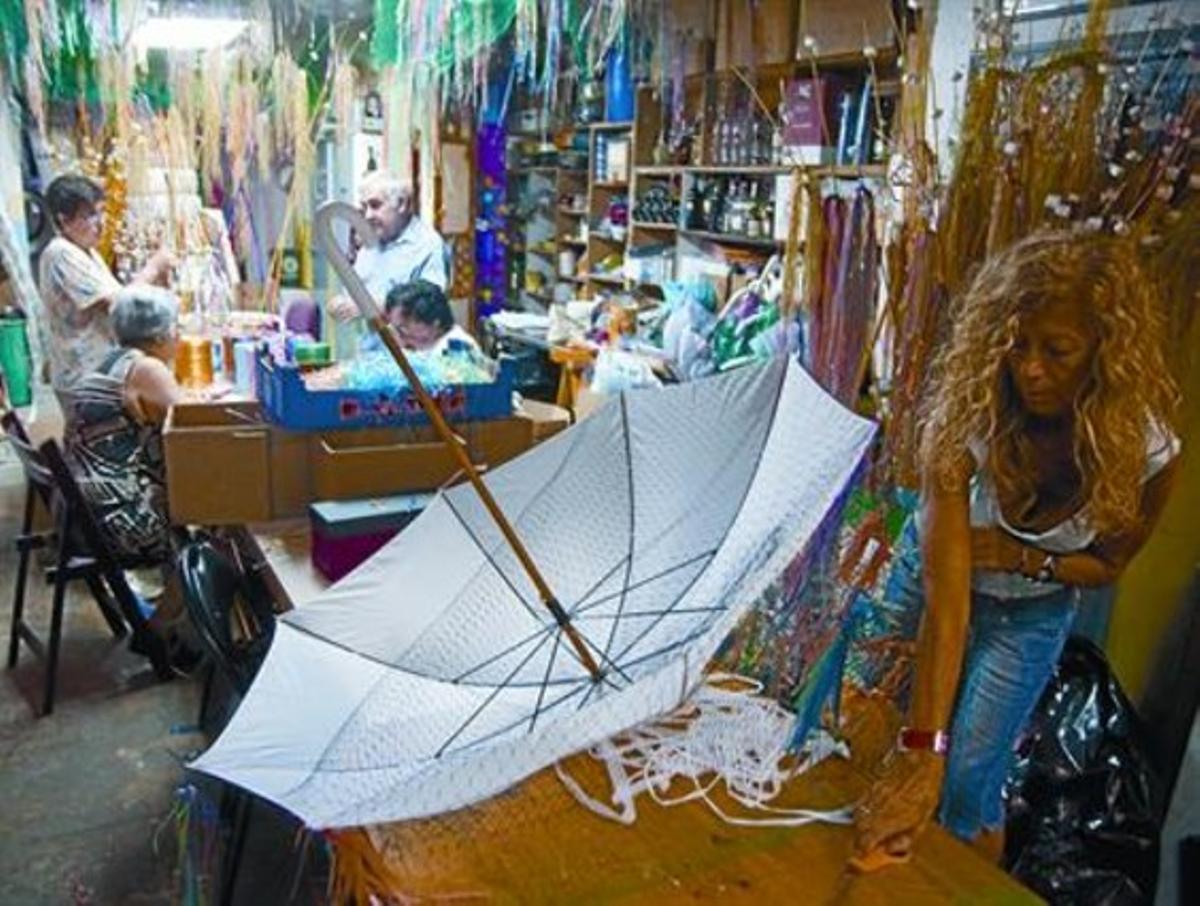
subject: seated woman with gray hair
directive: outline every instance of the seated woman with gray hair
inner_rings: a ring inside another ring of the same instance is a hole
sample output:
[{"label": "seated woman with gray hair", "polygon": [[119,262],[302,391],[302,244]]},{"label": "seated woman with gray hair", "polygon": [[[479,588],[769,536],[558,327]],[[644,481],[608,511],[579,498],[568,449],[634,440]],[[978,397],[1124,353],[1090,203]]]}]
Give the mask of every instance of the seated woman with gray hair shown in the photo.
[{"label": "seated woman with gray hair", "polygon": [[135,286],[116,292],[110,323],[118,344],[65,395],[65,446],[83,492],[88,498],[119,555],[137,560],[164,562],[172,557],[161,432],[168,410],[182,396],[172,369],[177,343],[177,298],[170,292],[146,286]]}]

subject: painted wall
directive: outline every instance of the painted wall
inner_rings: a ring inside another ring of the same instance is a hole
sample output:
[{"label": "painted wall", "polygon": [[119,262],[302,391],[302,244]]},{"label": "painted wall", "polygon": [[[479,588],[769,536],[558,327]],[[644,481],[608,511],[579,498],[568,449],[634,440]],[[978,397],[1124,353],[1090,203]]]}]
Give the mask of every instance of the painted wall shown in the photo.
[{"label": "painted wall", "polygon": [[[1140,698],[1164,636],[1179,609],[1200,558],[1200,381],[1200,357],[1196,358],[1183,387],[1185,399],[1181,421],[1183,445],[1181,474],[1157,529],[1120,581],[1107,646],[1110,661],[1126,691],[1135,702]],[[1193,326],[1189,349],[1200,350],[1200,322],[1200,318]]]}]

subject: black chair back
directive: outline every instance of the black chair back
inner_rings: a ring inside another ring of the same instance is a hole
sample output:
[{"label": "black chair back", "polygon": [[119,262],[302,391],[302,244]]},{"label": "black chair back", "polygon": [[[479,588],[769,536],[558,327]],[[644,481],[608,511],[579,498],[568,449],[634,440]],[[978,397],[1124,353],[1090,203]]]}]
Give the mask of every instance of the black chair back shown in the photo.
[{"label": "black chair back", "polygon": [[40,498],[49,510],[53,510],[55,481],[52,472],[39,451],[34,447],[24,426],[15,412],[9,411],[0,416],[0,426],[21,463],[30,487]]},{"label": "black chair back", "polygon": [[[186,606],[193,626],[211,660],[239,696],[246,694],[269,645],[274,626],[274,616],[250,590],[242,574],[211,542],[201,541],[188,544],[181,554],[179,564]],[[234,621],[239,615],[242,619],[248,638],[236,639],[233,631]]]}]

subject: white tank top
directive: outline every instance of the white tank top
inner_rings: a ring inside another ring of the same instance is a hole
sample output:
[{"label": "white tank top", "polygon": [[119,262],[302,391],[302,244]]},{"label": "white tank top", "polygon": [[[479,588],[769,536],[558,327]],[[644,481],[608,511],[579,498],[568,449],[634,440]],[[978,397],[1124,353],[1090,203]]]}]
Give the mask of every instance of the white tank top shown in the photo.
[{"label": "white tank top", "polygon": [[[1065,520],[1042,532],[1021,531],[1011,526],[1004,519],[992,480],[986,471],[987,451],[984,441],[974,441],[968,446],[978,468],[970,484],[970,525],[974,528],[1000,527],[1007,533],[1024,543],[1052,553],[1067,554],[1085,550],[1096,540],[1096,532],[1091,524],[1086,506]],[[972,588],[978,592],[1004,598],[1036,597],[1061,589],[1062,583],[1042,583],[1015,573],[975,570],[972,579]],[[1180,440],[1169,429],[1151,421],[1147,429],[1147,461],[1141,480],[1143,484],[1149,481],[1180,452]]]}]

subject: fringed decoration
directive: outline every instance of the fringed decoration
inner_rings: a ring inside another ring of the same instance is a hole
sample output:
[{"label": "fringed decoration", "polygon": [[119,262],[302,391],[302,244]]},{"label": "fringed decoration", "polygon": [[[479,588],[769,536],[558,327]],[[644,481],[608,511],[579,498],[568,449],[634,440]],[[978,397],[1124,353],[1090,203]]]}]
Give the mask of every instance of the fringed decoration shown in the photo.
[{"label": "fringed decoration", "polygon": [[339,904],[352,904],[356,906],[376,906],[380,901],[389,902],[402,898],[403,880],[391,868],[363,829],[344,829],[325,833],[332,848],[332,866],[329,884],[329,902]]},{"label": "fringed decoration", "polygon": [[354,113],[357,95],[357,80],[356,71],[351,61],[347,56],[339,54],[335,62],[332,95],[332,107],[336,128],[337,143],[344,147],[349,143],[354,121]]},{"label": "fringed decoration", "polygon": [[[220,856],[220,821],[218,811],[214,803],[192,784],[185,784],[176,789],[173,808],[165,821],[174,824],[175,830],[178,888],[178,902],[183,906],[206,906],[215,902]],[[154,849],[157,854],[158,833],[155,834]]]},{"label": "fringed decoration", "polygon": [[218,48],[204,54],[203,69],[201,110],[200,117],[201,175],[207,195],[213,181],[219,179],[222,171],[221,160],[223,116],[222,87],[224,83],[223,66],[224,56]]}]

